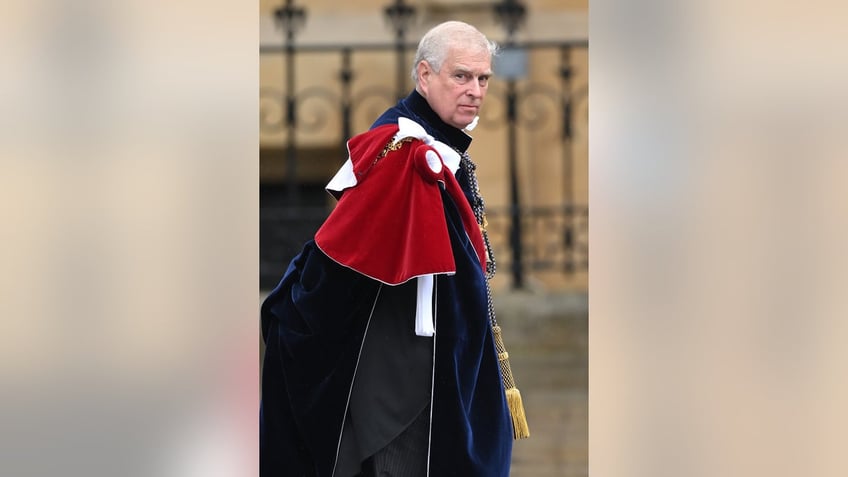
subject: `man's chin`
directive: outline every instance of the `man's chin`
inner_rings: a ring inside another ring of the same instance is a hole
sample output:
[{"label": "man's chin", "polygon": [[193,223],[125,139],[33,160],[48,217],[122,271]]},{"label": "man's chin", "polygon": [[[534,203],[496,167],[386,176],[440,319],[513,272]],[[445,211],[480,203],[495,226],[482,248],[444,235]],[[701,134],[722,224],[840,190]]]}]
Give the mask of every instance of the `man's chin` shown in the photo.
[{"label": "man's chin", "polygon": [[454,126],[460,129],[464,129],[468,125],[474,121],[476,115],[463,115],[454,119]]}]

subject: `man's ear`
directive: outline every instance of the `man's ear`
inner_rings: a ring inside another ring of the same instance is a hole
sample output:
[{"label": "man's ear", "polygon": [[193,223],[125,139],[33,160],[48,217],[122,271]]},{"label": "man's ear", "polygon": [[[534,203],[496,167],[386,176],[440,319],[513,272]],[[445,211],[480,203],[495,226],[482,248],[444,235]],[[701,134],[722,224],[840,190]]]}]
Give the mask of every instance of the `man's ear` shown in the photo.
[{"label": "man's ear", "polygon": [[421,89],[422,93],[426,95],[428,91],[429,82],[432,71],[429,64],[426,60],[422,60],[416,65],[418,77],[418,84],[417,86]]}]

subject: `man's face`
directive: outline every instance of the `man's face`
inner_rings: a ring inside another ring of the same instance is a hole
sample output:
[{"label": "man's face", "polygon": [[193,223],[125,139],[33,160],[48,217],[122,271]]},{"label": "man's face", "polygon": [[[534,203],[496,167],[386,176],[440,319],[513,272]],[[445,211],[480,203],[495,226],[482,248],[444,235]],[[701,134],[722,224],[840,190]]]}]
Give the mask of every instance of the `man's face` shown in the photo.
[{"label": "man's face", "polygon": [[487,91],[489,77],[492,75],[490,54],[484,49],[468,49],[451,48],[438,74],[426,61],[421,61],[418,65],[419,84],[422,95],[426,98],[430,106],[444,122],[457,128],[462,129],[469,125],[479,113],[480,107]]}]

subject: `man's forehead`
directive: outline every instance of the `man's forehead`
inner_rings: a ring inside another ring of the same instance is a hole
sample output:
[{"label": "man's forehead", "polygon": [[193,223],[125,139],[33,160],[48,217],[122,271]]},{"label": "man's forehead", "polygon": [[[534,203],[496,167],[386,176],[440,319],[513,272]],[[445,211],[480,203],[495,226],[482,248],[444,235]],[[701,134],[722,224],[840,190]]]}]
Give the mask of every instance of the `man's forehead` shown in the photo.
[{"label": "man's forehead", "polygon": [[454,59],[450,59],[445,62],[445,64],[451,72],[465,72],[480,75],[492,75],[491,61],[487,59],[486,60],[472,61],[466,61]]}]

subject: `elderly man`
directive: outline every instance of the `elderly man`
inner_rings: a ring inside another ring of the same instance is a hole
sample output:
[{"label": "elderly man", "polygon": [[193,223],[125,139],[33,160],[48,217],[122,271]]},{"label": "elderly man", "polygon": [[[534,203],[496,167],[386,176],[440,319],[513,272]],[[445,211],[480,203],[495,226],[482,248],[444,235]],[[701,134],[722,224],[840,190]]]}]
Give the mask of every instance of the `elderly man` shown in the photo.
[{"label": "elderly man", "polygon": [[326,187],[340,201],[315,236],[292,261],[280,283],[262,305],[262,329],[266,345],[262,399],[260,449],[261,475],[338,477],[369,476],[416,476],[508,477],[514,428],[502,378],[510,373],[499,360],[488,283],[495,267],[485,234],[483,208],[472,163],[466,152],[472,139],[465,131],[473,128],[488,87],[496,46],[473,26],[453,20],[434,27],[420,41],[412,72],[416,89],[377,119],[370,130],[348,141],[349,159]]}]

